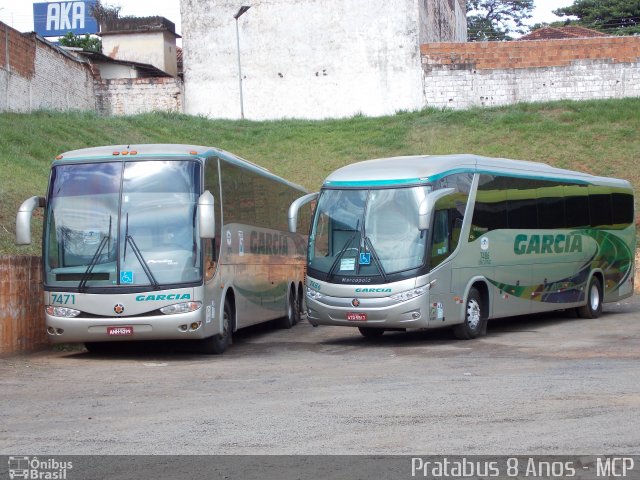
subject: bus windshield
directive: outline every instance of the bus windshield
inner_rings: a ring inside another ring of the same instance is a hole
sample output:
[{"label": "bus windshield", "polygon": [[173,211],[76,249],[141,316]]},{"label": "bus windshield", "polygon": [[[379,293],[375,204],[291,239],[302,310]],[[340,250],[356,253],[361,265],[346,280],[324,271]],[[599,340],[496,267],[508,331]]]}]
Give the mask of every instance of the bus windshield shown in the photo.
[{"label": "bus windshield", "polygon": [[200,167],[196,161],[139,161],[56,165],[51,178],[44,237],[45,241],[45,280],[47,285],[82,289],[88,287],[125,286],[159,286],[195,282],[201,279],[199,237],[196,228],[196,210],[200,184]]},{"label": "bus windshield", "polygon": [[309,243],[308,260],[309,269],[325,274],[329,281],[336,275],[344,277],[381,276],[385,281],[387,275],[421,267],[425,262],[427,234],[418,230],[419,206],[431,189],[428,185],[408,188],[357,190],[323,190],[319,198]]}]

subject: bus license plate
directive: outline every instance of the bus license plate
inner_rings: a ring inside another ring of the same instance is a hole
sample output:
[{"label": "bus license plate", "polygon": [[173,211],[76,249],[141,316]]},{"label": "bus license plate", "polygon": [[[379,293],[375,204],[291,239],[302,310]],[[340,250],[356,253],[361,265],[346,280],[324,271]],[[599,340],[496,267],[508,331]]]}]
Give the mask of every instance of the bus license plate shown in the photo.
[{"label": "bus license plate", "polygon": [[133,327],[131,326],[121,326],[117,327],[107,327],[107,334],[110,336],[124,336],[133,335]]},{"label": "bus license plate", "polygon": [[349,321],[367,321],[367,315],[366,313],[362,313],[348,312],[346,318]]}]

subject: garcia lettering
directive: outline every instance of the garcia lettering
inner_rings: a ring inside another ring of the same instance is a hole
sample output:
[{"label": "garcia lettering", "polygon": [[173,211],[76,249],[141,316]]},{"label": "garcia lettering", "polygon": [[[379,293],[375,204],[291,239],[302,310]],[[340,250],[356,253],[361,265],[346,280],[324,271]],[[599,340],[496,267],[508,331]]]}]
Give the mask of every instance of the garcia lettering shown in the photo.
[{"label": "garcia lettering", "polygon": [[189,294],[151,294],[149,295],[140,295],[136,296],[136,301],[140,302],[143,301],[153,301],[176,300],[186,300],[191,298]]},{"label": "garcia lettering", "polygon": [[287,237],[283,235],[252,231],[250,234],[250,253],[254,254],[277,255],[288,255],[288,246]]},{"label": "garcia lettering", "polygon": [[356,288],[355,291],[357,293],[391,293],[393,289],[389,288]]},{"label": "garcia lettering", "polygon": [[514,245],[514,252],[516,255],[535,254],[556,254],[565,253],[582,252],[582,235],[577,234],[537,235],[533,235],[519,234],[515,236]]}]

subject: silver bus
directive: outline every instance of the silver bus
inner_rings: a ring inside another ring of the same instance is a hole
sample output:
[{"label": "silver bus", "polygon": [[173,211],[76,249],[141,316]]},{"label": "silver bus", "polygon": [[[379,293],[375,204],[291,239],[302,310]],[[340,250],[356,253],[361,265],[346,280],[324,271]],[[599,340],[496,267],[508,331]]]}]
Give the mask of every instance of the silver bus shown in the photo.
[{"label": "silver bus", "polygon": [[[52,165],[47,196],[27,199],[17,214],[17,244],[31,243],[31,218],[34,208],[44,207],[43,256],[46,329],[52,343],[84,343],[90,352],[104,350],[109,341],[192,339],[204,353],[223,353],[230,344],[234,330],[278,318],[282,327],[290,327],[299,320],[303,302],[306,237],[287,231],[287,208],[304,190],[237,156],[211,147],[183,145],[102,146],[59,154]],[[307,231],[311,213],[301,220],[300,231]]]},{"label": "silver bus", "polygon": [[635,233],[633,190],[627,181],[554,168],[546,164],[468,155],[390,157],[361,162],[338,169],[326,179],[319,193],[305,195],[292,204],[289,211],[290,230],[295,231],[296,212],[304,204],[317,198],[307,253],[306,299],[310,324],[358,327],[364,337],[380,336],[386,331],[452,326],[457,337],[468,340],[486,333],[487,319],[573,308],[582,317],[593,318],[600,315],[603,302],[614,302],[633,294]]}]

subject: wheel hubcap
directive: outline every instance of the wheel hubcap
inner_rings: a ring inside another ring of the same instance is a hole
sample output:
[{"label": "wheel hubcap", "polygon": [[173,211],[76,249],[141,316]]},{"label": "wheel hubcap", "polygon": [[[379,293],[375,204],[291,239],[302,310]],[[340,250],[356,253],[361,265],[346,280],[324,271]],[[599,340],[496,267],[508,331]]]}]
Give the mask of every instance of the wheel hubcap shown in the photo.
[{"label": "wheel hubcap", "polygon": [[469,326],[472,330],[476,330],[480,324],[481,318],[481,314],[480,307],[479,303],[475,300],[470,300],[467,307],[467,322]]}]

